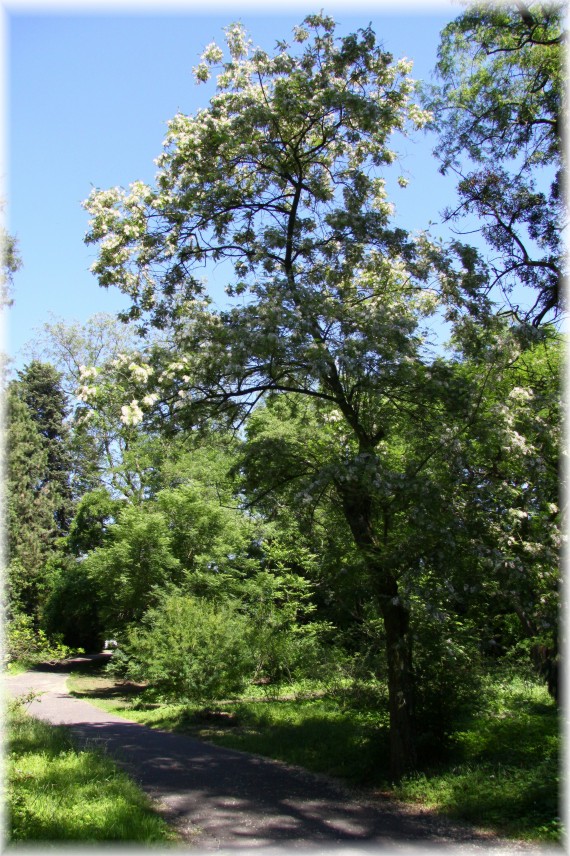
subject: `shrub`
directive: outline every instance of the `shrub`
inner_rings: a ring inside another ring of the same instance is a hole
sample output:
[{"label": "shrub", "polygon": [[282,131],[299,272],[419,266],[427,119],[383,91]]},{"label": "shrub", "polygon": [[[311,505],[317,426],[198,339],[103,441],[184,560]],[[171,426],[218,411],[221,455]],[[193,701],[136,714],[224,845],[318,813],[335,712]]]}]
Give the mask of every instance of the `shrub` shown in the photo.
[{"label": "shrub", "polygon": [[447,745],[448,738],[456,725],[475,708],[480,698],[482,675],[480,653],[467,625],[463,625],[442,612],[430,616],[425,609],[419,617],[417,605],[414,614],[414,703],[420,755],[424,760],[432,760],[430,753],[436,748],[438,756]]},{"label": "shrub", "polygon": [[171,592],[164,596],[159,604],[147,611],[138,627],[131,628],[121,648],[127,660],[125,674],[132,680],[148,682],[150,689],[161,698],[182,701],[211,701],[233,695],[241,691],[253,673],[255,665],[248,620],[229,603],[217,605],[205,600]]},{"label": "shrub", "polygon": [[268,679],[272,683],[307,678],[328,680],[335,671],[339,654],[336,648],[324,645],[324,637],[330,635],[331,625],[325,622],[313,622],[303,625],[291,624],[278,608],[274,608],[266,617],[265,622],[256,624],[251,632],[257,660],[256,673]]},{"label": "shrub", "polygon": [[32,665],[47,660],[60,660],[75,653],[72,649],[63,644],[60,637],[55,636],[50,639],[41,629],[37,631],[31,616],[21,613],[16,613],[6,622],[3,659],[5,665],[12,662],[19,662],[25,665]]}]

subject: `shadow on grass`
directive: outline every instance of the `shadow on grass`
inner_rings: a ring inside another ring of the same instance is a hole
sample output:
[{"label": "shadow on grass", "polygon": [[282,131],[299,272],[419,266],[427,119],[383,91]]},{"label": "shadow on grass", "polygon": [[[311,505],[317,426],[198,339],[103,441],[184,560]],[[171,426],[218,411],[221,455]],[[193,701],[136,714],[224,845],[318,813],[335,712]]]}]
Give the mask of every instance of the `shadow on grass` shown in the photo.
[{"label": "shadow on grass", "polygon": [[389,749],[387,728],[370,721],[365,723],[325,702],[313,702],[310,712],[306,705],[302,714],[298,703],[287,701],[259,704],[251,703],[234,703],[231,711],[235,717],[231,728],[213,718],[204,717],[204,710],[181,716],[180,729],[206,740],[210,739],[221,745],[274,758],[303,767],[312,771],[339,777],[354,785],[386,784],[388,777]]},{"label": "shadow on grass", "polygon": [[455,734],[451,754],[446,762],[431,766],[426,773],[403,783],[397,794],[402,798],[428,801],[455,818],[486,826],[504,834],[523,835],[555,842],[559,840],[561,807],[559,802],[560,726],[555,705],[542,702],[514,700],[511,707],[473,718],[464,731]]}]

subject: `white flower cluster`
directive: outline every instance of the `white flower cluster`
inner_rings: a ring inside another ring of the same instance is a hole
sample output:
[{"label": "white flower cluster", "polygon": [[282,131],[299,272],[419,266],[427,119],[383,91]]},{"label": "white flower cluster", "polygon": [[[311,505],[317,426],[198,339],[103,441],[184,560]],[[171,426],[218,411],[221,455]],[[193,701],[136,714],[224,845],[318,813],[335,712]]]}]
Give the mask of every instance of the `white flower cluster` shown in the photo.
[{"label": "white flower cluster", "polygon": [[79,370],[80,374],[80,380],[85,381],[83,380],[94,379],[97,375],[99,370],[95,367],[88,367],[84,365],[81,365]]},{"label": "white flower cluster", "polygon": [[423,128],[427,123],[433,119],[433,114],[427,110],[423,110],[416,104],[411,104],[408,108],[408,117],[418,129]]},{"label": "white flower cluster", "polygon": [[323,421],[328,424],[338,423],[343,421],[343,417],[341,412],[337,409],[335,409],[326,414],[323,415]]},{"label": "white flower cluster", "polygon": [[80,401],[87,403],[97,395],[98,388],[94,386],[82,385],[78,390],[76,394]]},{"label": "white flower cluster", "polygon": [[95,412],[92,410],[83,410],[79,415],[76,420],[76,424],[79,426],[87,424],[95,416]]},{"label": "white flower cluster", "polygon": [[202,59],[210,64],[215,64],[221,62],[223,58],[223,51],[215,42],[211,42],[211,43],[207,45],[202,55]]},{"label": "white flower cluster", "polygon": [[526,388],[520,387],[514,387],[510,392],[508,398],[516,402],[521,402],[529,401],[533,398],[533,394],[532,390]]},{"label": "white flower cluster", "polygon": [[[171,363],[168,366],[160,375],[158,378],[160,384],[166,380],[172,380],[180,372],[187,368],[187,365],[189,361],[188,357],[182,357],[181,360]],[[182,379],[186,382],[190,382],[190,378],[188,375],[184,375]]]},{"label": "white flower cluster", "polygon": [[143,418],[143,413],[135,398],[129,405],[123,405],[121,408],[121,421],[128,426],[134,426],[140,423]]},{"label": "white flower cluster", "polygon": [[247,55],[252,42],[246,38],[246,32],[243,26],[238,23],[232,23],[229,27],[225,28],[226,42],[231,53],[232,59],[237,60],[245,58]]},{"label": "white flower cluster", "polygon": [[151,393],[153,394],[146,395],[142,400],[143,404],[148,407],[152,407],[158,399],[160,397],[155,393]]},{"label": "white flower cluster", "polygon": [[132,377],[136,382],[146,383],[148,379],[154,372],[153,368],[147,365],[138,365],[132,361],[128,367]]},{"label": "white flower cluster", "polygon": [[112,360],[110,364],[114,368],[119,368],[129,361],[130,358],[127,354],[119,353],[116,358]]}]

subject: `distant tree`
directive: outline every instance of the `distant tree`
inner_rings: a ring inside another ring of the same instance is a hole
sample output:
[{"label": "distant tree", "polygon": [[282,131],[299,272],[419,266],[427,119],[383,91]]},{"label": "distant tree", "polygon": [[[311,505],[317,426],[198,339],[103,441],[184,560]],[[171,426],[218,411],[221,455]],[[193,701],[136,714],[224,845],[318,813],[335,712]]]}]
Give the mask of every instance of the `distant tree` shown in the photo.
[{"label": "distant tree", "polygon": [[70,434],[67,419],[69,414],[67,398],[60,385],[61,376],[51,364],[32,361],[23,370],[18,372],[19,379],[17,383],[19,394],[27,406],[30,414],[42,438],[47,457],[47,464],[41,488],[49,486],[54,503],[54,515],[57,528],[60,534],[65,534],[68,529],[72,513]]},{"label": "distant tree", "polygon": [[60,373],[62,388],[71,402],[76,395],[82,381],[82,369],[86,367],[99,367],[116,358],[120,353],[129,352],[136,346],[136,337],[133,325],[122,323],[113,316],[106,313],[96,313],[84,323],[74,322],[70,323],[56,318],[42,325],[35,333],[33,341],[28,344],[27,351],[34,361],[51,363]]},{"label": "distant tree", "polygon": [[103,487],[87,492],[80,499],[76,507],[66,540],[67,549],[75,556],[80,557],[103,545],[110,525],[115,522],[122,504],[120,500],[113,499]]},{"label": "distant tree", "polygon": [[57,531],[54,513],[57,501],[48,478],[48,455],[44,440],[27,405],[20,396],[20,387],[11,383],[6,397],[7,453],[6,482],[6,541],[8,565],[8,605],[11,611],[22,611],[36,618],[45,581],[45,564],[53,549]]},{"label": "distant tree", "polygon": [[[14,275],[21,266],[21,259],[18,250],[18,245],[16,239],[5,230],[2,224],[0,224],[0,308],[12,304],[11,288]],[[3,207],[0,203],[0,213]]]},{"label": "distant tree", "polygon": [[[561,283],[565,265],[561,236],[566,222],[562,183],[564,114],[563,110],[564,60],[563,4],[520,3],[474,3],[443,30],[436,70],[442,84],[431,89],[425,103],[434,114],[434,126],[441,134],[435,154],[440,161],[442,173],[452,169],[459,177],[459,204],[446,209],[447,218],[455,223],[471,213],[493,252],[494,279],[508,297],[517,284],[525,286],[534,297],[534,305],[520,312],[537,324],[553,319],[563,307]],[[474,228],[468,219],[466,229]]]}]

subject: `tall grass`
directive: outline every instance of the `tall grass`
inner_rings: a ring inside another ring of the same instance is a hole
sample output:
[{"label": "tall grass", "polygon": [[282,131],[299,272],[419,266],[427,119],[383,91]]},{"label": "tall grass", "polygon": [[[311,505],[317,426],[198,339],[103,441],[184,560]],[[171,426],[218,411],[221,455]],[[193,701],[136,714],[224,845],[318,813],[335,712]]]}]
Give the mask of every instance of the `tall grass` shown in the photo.
[{"label": "tall grass", "polygon": [[76,750],[62,727],[54,727],[27,715],[22,705],[11,703],[7,717],[7,751],[5,769],[7,780],[7,802],[6,835],[8,843],[54,841],[59,840],[91,842],[114,841],[164,844],[175,840],[174,834],[167,825],[152,809],[146,797],[129,777],[118,769],[112,761],[101,753]]}]

